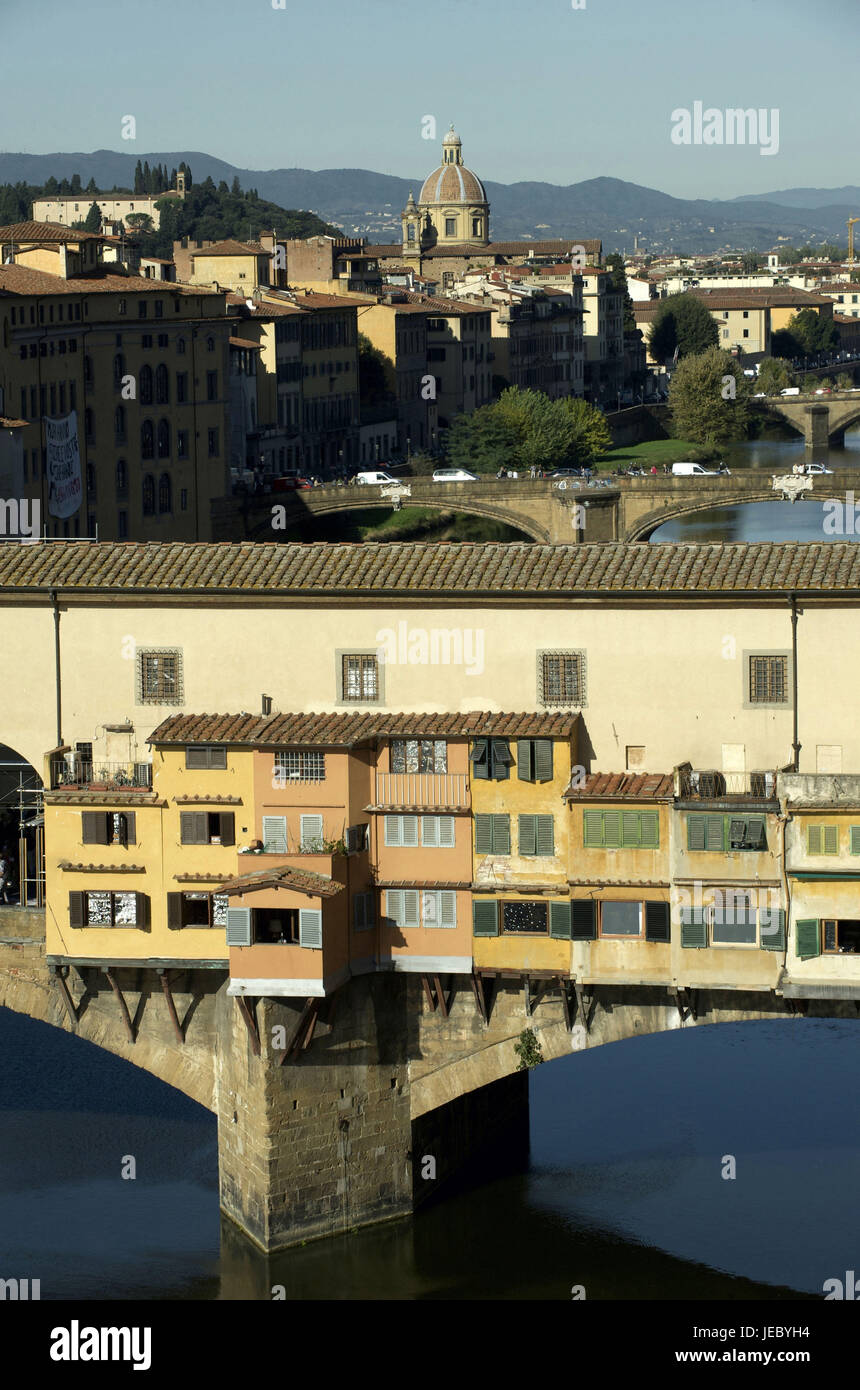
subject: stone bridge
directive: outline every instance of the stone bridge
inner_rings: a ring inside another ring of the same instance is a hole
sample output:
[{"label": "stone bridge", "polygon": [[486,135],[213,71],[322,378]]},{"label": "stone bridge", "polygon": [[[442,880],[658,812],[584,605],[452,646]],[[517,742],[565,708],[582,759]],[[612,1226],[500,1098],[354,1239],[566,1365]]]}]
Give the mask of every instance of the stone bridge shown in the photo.
[{"label": "stone bridge", "polygon": [[220,1199],[223,1212],[265,1252],[408,1214],[467,1164],[522,1140],[528,1125],[528,1087],[513,1046],[525,1029],[532,1029],[546,1061],[617,1040],[711,1023],[781,1018],[801,1027],[803,1016],[858,1017],[854,1001],[786,1001],[775,995],[728,989],[674,993],[661,986],[582,987],[565,979],[521,976],[428,978],[404,974],[360,975],[327,1000],[318,1018],[302,1000],[237,1000],[226,995],[227,972],[154,961],[146,968],[94,963],[71,968],[45,957],[43,912],[0,907],[0,1005],[76,1034],[150,1072],[213,1111],[218,1117]]},{"label": "stone bridge", "polygon": [[787,397],[752,398],[749,403],[752,410],[778,417],[804,437],[807,451],[823,450],[829,446],[842,447],[846,430],[860,422],[860,390],[854,391],[834,391],[828,396],[809,394]]},{"label": "stone bridge", "polygon": [[[567,479],[563,488],[553,479],[482,479],[476,482],[434,483],[425,477],[405,480],[411,491],[402,504],[487,517],[516,528],[535,541],[549,544],[643,540],[659,525],[674,518],[719,507],[774,499],[772,470],[749,470],[726,475],[679,477],[663,474],[631,479],[612,479],[609,486],[581,485]],[[263,498],[229,499],[213,504],[214,539],[235,539],[242,531],[247,539],[301,539],[301,525],[310,518],[358,509],[391,507],[393,501],[376,486],[325,487]],[[857,487],[860,501],[860,472],[847,468],[814,477],[813,496],[844,498],[846,491]]]}]

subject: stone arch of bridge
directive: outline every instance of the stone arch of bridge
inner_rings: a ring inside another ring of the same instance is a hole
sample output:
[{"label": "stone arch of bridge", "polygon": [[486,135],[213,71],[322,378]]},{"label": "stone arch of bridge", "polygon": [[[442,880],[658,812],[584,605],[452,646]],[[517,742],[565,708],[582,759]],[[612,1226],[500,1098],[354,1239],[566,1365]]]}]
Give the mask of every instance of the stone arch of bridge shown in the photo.
[{"label": "stone arch of bridge", "polygon": [[[514,504],[507,507],[487,502],[465,502],[458,497],[455,503],[450,500],[422,497],[412,502],[406,498],[405,506],[431,507],[441,512],[472,515],[500,522],[520,531],[537,543],[551,543],[552,537],[549,529],[524,512],[519,511]],[[387,510],[391,504],[349,496],[341,500],[340,498],[314,506],[312,510],[292,509],[288,504],[285,508],[284,529],[274,530],[272,524],[272,510],[268,509],[263,519],[257,523],[249,522],[249,539],[259,540],[265,538],[276,541],[294,539],[291,533],[305,522],[321,517],[356,510]]]},{"label": "stone arch of bridge", "polygon": [[[706,502],[675,504],[656,509],[639,518],[629,527],[619,539],[626,542],[647,541],[653,532],[666,522],[685,516],[709,512],[728,504],[715,499],[711,499]],[[772,486],[759,492],[745,493],[733,500],[729,505],[746,505],[751,503],[776,500]]]}]

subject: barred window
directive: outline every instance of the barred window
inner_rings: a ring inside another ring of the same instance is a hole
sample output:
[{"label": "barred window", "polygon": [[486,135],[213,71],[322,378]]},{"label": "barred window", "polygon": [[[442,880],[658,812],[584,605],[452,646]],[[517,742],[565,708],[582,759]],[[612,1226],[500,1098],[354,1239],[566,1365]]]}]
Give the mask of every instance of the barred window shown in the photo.
[{"label": "barred window", "polygon": [[367,655],[344,655],[343,660],[343,690],[342,697],[344,701],[353,701],[374,700],[378,698],[378,669],[376,657]]},{"label": "barred window", "polygon": [[275,752],[274,772],[276,786],[295,781],[316,782],[325,780],[325,756],[324,752],[297,750]]},{"label": "barred window", "polygon": [[583,654],[578,652],[556,652],[540,654],[540,700],[545,705],[557,705],[570,706],[583,704],[584,686],[584,665]]},{"label": "barred window", "polygon": [[184,698],[183,687],[182,656],[179,650],[144,650],[137,652],[138,678],[138,703],[171,704],[181,704]]},{"label": "barred window", "polygon": [[421,739],[400,740],[396,739],[391,742],[391,772],[396,773],[447,773],[447,744],[445,740]]},{"label": "barred window", "polygon": [[758,703],[787,703],[788,661],[787,656],[751,656],[750,661],[750,701]]}]

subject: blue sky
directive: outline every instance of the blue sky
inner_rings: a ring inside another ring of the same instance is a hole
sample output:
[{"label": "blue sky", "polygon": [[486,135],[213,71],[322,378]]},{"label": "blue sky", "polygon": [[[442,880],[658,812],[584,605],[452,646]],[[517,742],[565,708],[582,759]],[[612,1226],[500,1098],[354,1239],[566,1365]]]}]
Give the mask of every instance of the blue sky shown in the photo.
[{"label": "blue sky", "polygon": [[[103,147],[133,152],[201,150],[243,167],[366,168],[413,178],[423,177],[438,161],[438,142],[421,139],[422,116],[434,115],[441,134],[453,120],[464,139],[464,159],[482,178],[507,183],[528,179],[567,183],[606,174],[686,197],[720,198],[799,186],[832,187],[856,182],[857,83],[849,75],[860,32],[859,0],[651,0],[585,0],[585,9],[573,10],[573,0],[440,0],[418,6],[395,0],[286,0],[283,10],[265,0],[0,0],[0,148],[6,152],[88,151]],[[708,106],[779,109],[779,152],[765,157],[757,147],[677,146],[670,141],[671,112],[699,101]],[[137,142],[121,140],[121,117],[137,118]]]}]

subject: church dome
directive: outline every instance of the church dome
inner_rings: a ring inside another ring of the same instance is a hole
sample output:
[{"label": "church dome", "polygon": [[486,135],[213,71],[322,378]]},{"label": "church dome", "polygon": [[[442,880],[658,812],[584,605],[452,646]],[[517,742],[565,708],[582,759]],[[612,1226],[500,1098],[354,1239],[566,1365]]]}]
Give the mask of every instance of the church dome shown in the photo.
[{"label": "church dome", "polygon": [[482,204],[487,202],[487,195],[478,177],[461,163],[446,163],[434,170],[424,182],[418,200],[419,204],[448,204],[455,203]]}]

